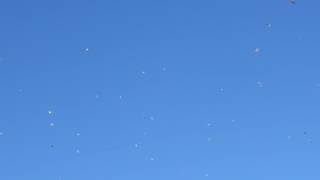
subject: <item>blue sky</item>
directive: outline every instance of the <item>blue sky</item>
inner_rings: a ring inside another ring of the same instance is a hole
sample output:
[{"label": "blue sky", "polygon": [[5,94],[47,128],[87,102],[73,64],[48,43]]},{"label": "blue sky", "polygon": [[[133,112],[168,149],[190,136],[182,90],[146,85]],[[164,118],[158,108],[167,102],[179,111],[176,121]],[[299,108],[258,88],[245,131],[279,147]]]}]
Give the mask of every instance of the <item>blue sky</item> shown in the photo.
[{"label": "blue sky", "polygon": [[299,1],[294,5],[285,0],[256,1],[252,0],[236,1],[209,0],[191,1],[149,1],[141,0],[131,1],[123,0],[113,1],[92,0],[46,1],[34,0],[24,1],[13,0],[0,2],[1,39],[0,50],[0,180],[107,180],[165,180],[198,180],[213,179],[236,180],[284,180],[319,179],[319,135],[320,65],[319,58],[320,26],[317,22],[320,16],[319,8],[320,2],[315,0]]}]

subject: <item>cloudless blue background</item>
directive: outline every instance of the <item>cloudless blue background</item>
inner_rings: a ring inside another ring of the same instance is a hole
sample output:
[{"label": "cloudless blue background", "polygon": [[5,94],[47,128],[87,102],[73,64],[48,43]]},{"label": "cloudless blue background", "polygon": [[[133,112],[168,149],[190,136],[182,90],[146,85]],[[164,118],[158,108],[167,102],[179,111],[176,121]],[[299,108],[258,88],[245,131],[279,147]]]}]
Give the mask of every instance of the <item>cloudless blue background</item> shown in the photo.
[{"label": "cloudless blue background", "polygon": [[[193,180],[212,179],[235,180],[302,180],[319,180],[320,154],[319,133],[320,67],[319,55],[320,39],[319,8],[320,2],[315,0],[297,1],[296,5],[290,5],[287,0],[253,1],[202,0],[198,1],[183,0],[158,1],[134,0],[57,0],[53,1],[29,0],[2,0],[0,7],[0,180]],[[254,52],[257,47],[261,52]]]}]

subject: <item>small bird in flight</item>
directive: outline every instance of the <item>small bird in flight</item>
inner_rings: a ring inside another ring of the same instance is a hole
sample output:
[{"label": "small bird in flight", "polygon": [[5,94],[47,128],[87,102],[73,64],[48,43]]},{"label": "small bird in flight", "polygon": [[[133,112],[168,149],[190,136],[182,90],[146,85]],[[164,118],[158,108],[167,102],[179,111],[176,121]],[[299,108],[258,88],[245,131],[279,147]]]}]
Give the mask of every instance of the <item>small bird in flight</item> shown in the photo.
[{"label": "small bird in flight", "polygon": [[296,4],[296,0],[289,0],[289,2],[291,5],[295,5]]}]

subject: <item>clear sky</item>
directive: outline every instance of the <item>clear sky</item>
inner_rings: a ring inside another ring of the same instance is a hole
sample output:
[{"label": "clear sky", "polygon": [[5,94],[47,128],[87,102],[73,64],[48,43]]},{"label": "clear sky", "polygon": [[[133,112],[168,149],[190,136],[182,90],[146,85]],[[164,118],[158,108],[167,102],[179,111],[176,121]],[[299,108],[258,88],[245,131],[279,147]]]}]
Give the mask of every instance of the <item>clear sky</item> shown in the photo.
[{"label": "clear sky", "polygon": [[319,0],[298,1],[292,5],[286,0],[259,1],[255,0],[232,1],[222,0],[163,0],[159,1],[131,0],[1,0],[0,5],[0,170],[0,180],[204,180],[209,179],[232,180],[319,180],[320,153],[320,110],[320,66],[319,51],[320,45]]}]

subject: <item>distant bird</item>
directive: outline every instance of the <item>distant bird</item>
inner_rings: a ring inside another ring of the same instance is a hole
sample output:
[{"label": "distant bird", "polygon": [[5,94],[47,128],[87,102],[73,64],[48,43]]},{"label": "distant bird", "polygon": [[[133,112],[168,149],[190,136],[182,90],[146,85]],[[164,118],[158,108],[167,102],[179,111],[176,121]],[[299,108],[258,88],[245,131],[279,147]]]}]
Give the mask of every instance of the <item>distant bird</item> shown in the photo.
[{"label": "distant bird", "polygon": [[52,110],[48,110],[48,114],[51,115],[53,115],[53,111]]},{"label": "distant bird", "polygon": [[268,28],[271,28],[273,26],[271,25],[273,24],[269,23],[267,24],[266,24]]},{"label": "distant bird", "polygon": [[296,4],[296,0],[289,0],[289,2],[291,5],[295,5]]}]

